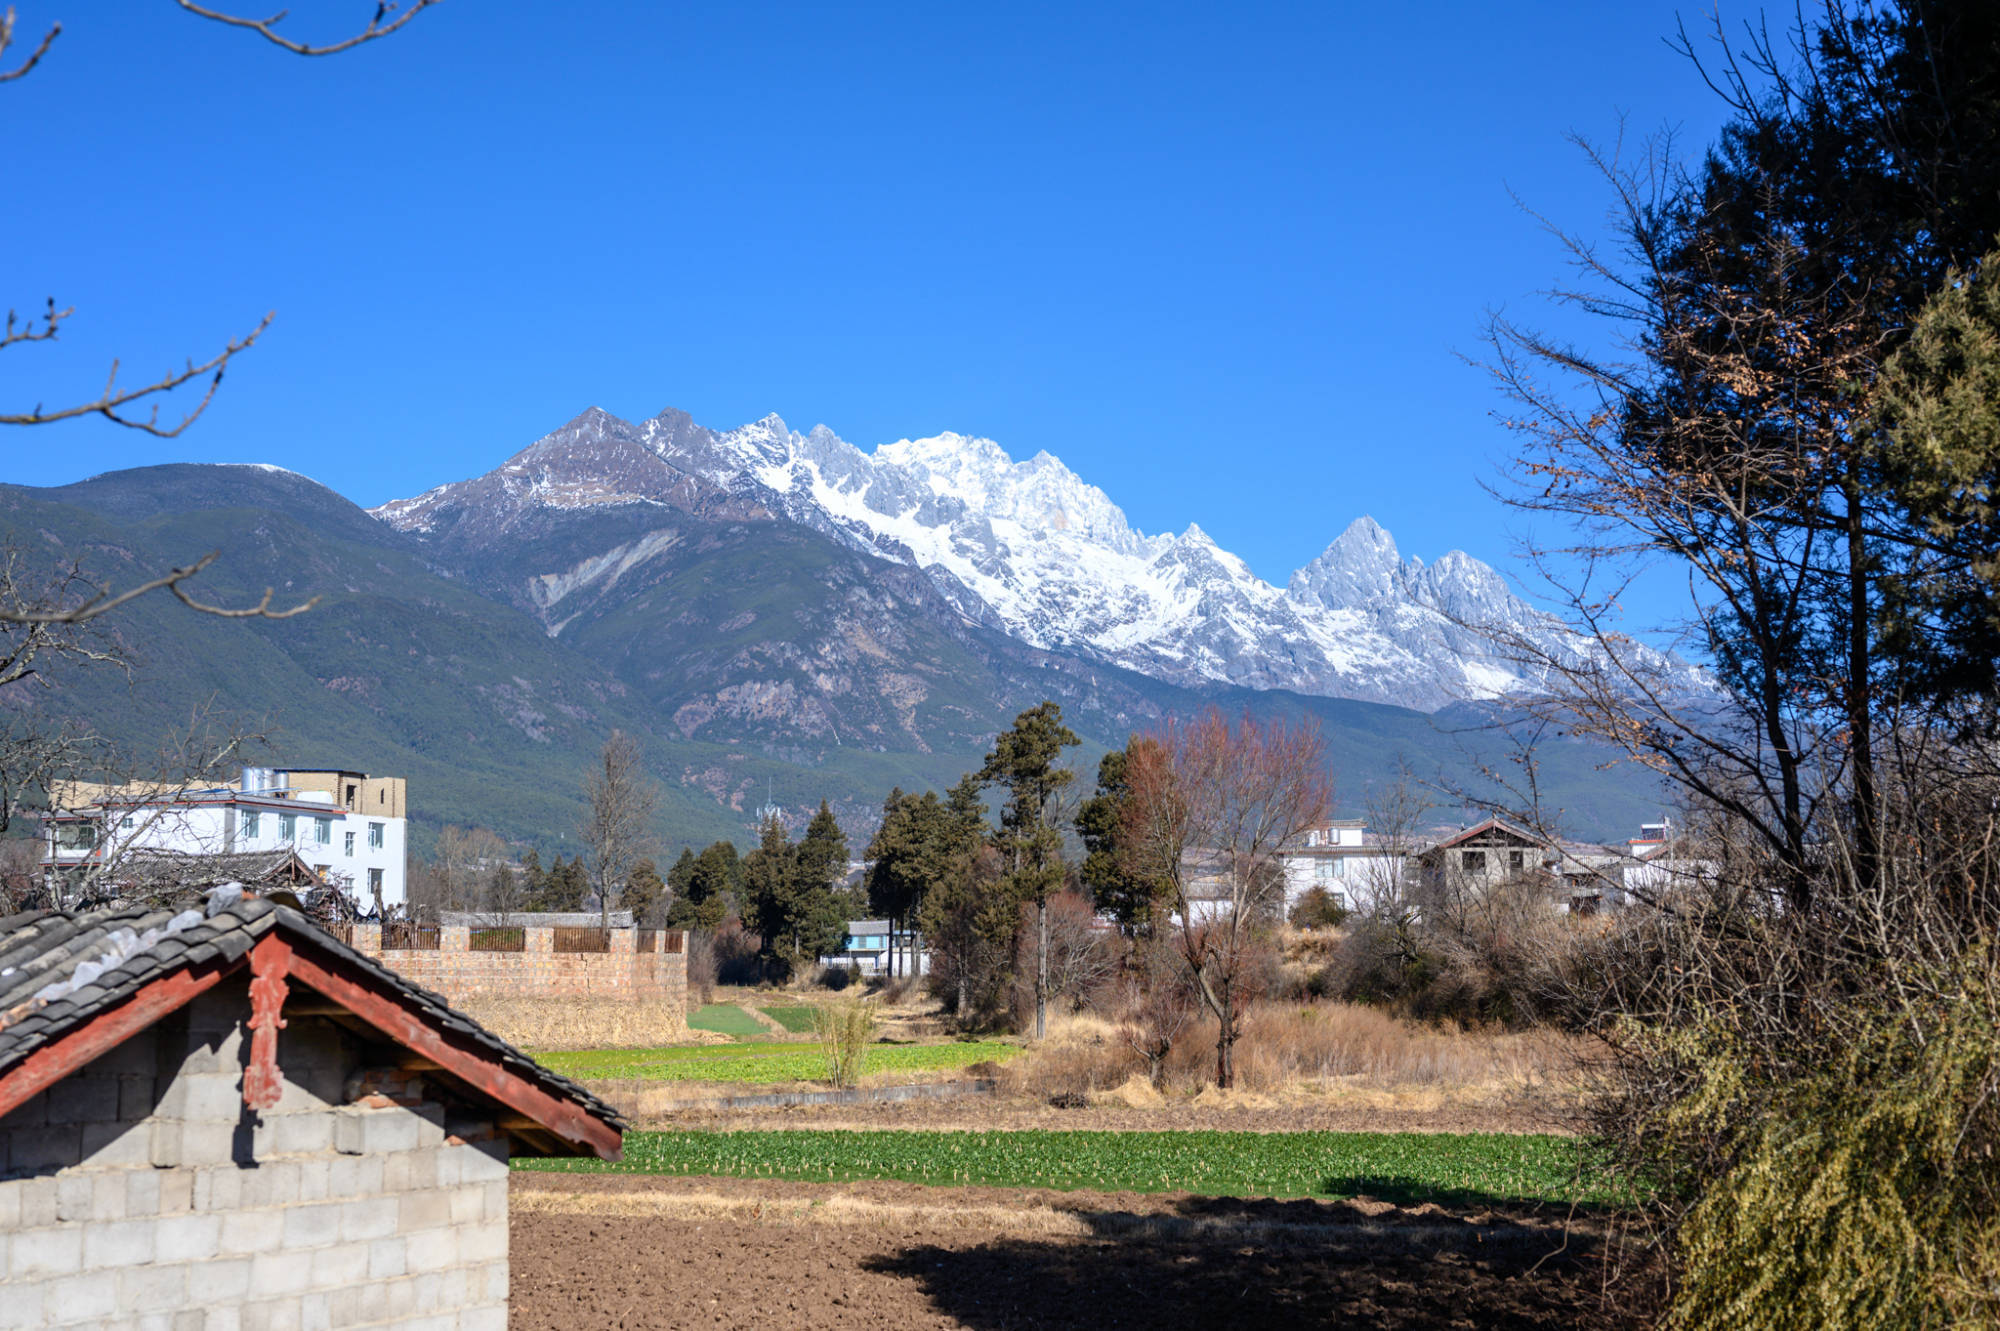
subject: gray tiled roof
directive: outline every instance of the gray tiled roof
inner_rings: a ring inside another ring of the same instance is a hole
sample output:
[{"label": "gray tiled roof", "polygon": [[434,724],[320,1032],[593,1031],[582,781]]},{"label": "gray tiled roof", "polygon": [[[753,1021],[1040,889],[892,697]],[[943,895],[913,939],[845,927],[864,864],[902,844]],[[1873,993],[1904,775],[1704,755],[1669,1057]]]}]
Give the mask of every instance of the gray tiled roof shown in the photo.
[{"label": "gray tiled roof", "polygon": [[397,996],[422,1021],[548,1093],[575,1102],[594,1117],[621,1130],[629,1126],[616,1111],[581,1086],[545,1068],[452,1007],[446,1001],[333,938],[293,909],[255,898],[242,898],[207,913],[141,907],[115,908],[84,913],[32,912],[0,920],[0,1077],[39,1048],[177,970],[219,958],[224,964],[242,958],[257,940],[276,929],[365,973],[373,987]]}]

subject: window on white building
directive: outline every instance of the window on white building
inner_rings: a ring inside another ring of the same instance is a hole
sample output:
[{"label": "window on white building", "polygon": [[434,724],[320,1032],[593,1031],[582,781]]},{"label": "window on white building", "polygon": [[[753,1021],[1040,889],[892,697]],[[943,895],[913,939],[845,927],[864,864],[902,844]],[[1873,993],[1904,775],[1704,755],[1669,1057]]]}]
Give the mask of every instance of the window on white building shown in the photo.
[{"label": "window on white building", "polygon": [[280,815],[280,838],[287,842],[296,840],[296,833],[297,815],[288,813]]},{"label": "window on white building", "polygon": [[1325,857],[1320,857],[1316,864],[1316,876],[1319,881],[1324,882],[1332,881],[1335,877],[1336,865],[1332,859]]},{"label": "window on white building", "polygon": [[382,849],[384,845],[384,838],[385,824],[378,822],[369,822],[368,827],[368,845],[370,849]]},{"label": "window on white building", "polygon": [[343,835],[344,856],[351,857],[355,854],[355,833],[347,830]]},{"label": "window on white building", "polygon": [[1524,852],[1517,850],[1509,852],[1509,867],[1510,871],[1518,874],[1524,870]]},{"label": "window on white building", "polygon": [[1462,868],[1466,873],[1481,874],[1485,872],[1486,858],[1484,851],[1463,851],[1462,856]]},{"label": "window on white building", "polygon": [[243,837],[248,838],[256,838],[260,832],[260,811],[250,810],[243,814]]},{"label": "window on white building", "polygon": [[90,849],[96,845],[96,829],[94,825],[86,822],[67,822],[58,825],[56,836],[57,846],[66,849]]},{"label": "window on white building", "polygon": [[314,819],[314,843],[323,845],[330,844],[331,838],[331,820],[323,818]]},{"label": "window on white building", "polygon": [[132,829],[135,824],[135,819],[134,815],[128,814],[122,817],[120,824],[121,829],[128,830]]},{"label": "window on white building", "polygon": [[368,873],[368,885],[371,895],[379,895],[383,887],[383,880],[384,874],[382,868],[369,868]]}]

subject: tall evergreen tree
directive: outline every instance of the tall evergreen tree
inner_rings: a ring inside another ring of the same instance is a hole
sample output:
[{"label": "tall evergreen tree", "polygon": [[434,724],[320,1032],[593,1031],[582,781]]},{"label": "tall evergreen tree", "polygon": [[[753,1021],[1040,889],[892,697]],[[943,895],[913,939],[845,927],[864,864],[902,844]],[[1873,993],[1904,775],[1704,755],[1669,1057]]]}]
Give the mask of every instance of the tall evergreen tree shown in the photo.
[{"label": "tall evergreen tree", "polygon": [[804,841],[792,845],[781,822],[774,816],[766,821],[759,847],[743,860],[744,920],[762,939],[761,953],[767,964],[794,971],[837,949],[845,933],[846,919],[833,890],[836,874],[844,872],[846,857],[845,840],[824,803],[824,824],[817,815]]},{"label": "tall evergreen tree", "polygon": [[1051,817],[1056,798],[1074,781],[1074,773],[1057,765],[1064,749],[1081,743],[1063,723],[1060,706],[1051,700],[1020,713],[1009,730],[1001,733],[977,776],[984,785],[1002,787],[1007,793],[996,843],[1007,864],[1005,886],[1016,901],[1032,901],[1035,907],[1035,1038],[1045,1038],[1049,990],[1047,901],[1062,885],[1061,837]]},{"label": "tall evergreen tree", "polygon": [[1099,763],[1096,793],[1081,805],[1074,823],[1087,851],[1078,874],[1099,908],[1113,916],[1130,936],[1150,932],[1169,898],[1171,886],[1145,878],[1137,872],[1123,844],[1122,832],[1126,802],[1132,797],[1128,771],[1134,752],[1148,746],[1157,746],[1158,740],[1134,735],[1124,749],[1107,752]]}]

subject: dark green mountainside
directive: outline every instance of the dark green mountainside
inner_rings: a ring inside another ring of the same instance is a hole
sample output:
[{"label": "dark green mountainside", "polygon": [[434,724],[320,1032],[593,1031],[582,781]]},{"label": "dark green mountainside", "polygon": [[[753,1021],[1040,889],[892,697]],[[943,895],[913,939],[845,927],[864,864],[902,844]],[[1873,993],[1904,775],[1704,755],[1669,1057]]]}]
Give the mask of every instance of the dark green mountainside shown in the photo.
[{"label": "dark green mountainside", "polygon": [[[176,465],[117,472],[54,490],[0,486],[0,530],[31,570],[76,561],[99,581],[123,586],[215,549],[222,557],[197,581],[207,600],[243,605],[275,586],[277,604],[320,597],[317,608],[289,620],[226,620],[195,614],[163,596],[148,597],[99,622],[136,662],[131,680],[105,668],[59,670],[45,688],[17,686],[7,703],[77,718],[122,744],[149,746],[207,701],[271,730],[275,761],[407,776],[419,834],[450,822],[490,826],[511,838],[557,849],[579,822],[583,771],[613,727],[638,736],[664,791],[659,830],[668,844],[746,837],[767,792],[789,811],[809,810],[824,795],[861,839],[890,786],[941,787],[975,765],[994,734],[1022,708],[1053,697],[1086,743],[1082,764],[1135,731],[1210,704],[1320,722],[1344,812],[1360,813],[1371,789],[1405,765],[1417,776],[1473,781],[1480,763],[1506,767],[1505,745],[1466,711],[1437,718],[1380,704],[1231,689],[1193,691],[1029,646],[961,619],[919,571],[863,555],[811,530],[686,486],[678,501],[522,509],[503,527],[401,534],[331,491],[295,474],[252,467]],[[1653,783],[1624,769],[1600,770],[1604,753],[1561,740],[1539,749],[1541,785],[1574,835],[1621,838],[1659,809]]]}]

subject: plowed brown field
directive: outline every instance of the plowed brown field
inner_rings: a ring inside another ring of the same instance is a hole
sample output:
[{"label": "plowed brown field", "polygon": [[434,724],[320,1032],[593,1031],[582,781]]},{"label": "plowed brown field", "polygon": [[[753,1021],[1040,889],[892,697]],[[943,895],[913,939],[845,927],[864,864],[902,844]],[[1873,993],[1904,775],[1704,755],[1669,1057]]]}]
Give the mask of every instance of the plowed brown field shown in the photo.
[{"label": "plowed brown field", "polygon": [[1482,1331],[1552,1327],[1632,1331],[1646,1324],[1642,1278],[1612,1279],[1602,1226],[1555,1211],[1521,1208],[1464,1212],[1353,1202],[1222,1200],[1167,1194],[1059,1193],[1025,1189],[933,1188],[897,1183],[810,1184],[746,1179],[520,1175],[512,1183],[512,1327],[517,1331],[754,1327],[875,1328],[1143,1328],[1478,1328]]}]

